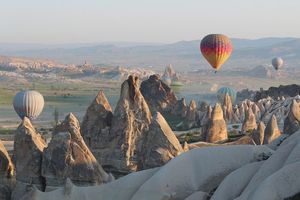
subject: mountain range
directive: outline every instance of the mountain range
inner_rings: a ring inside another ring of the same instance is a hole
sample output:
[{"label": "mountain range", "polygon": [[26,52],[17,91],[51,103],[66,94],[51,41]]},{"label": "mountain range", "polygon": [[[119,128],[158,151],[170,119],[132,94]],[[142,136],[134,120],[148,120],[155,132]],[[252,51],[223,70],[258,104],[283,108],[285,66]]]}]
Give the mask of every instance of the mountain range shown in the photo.
[{"label": "mountain range", "polygon": [[[43,59],[50,59],[65,64],[81,64],[87,61],[92,64],[96,65],[136,67],[147,67],[155,69],[163,69],[167,64],[171,63],[177,71],[205,69],[209,66],[200,53],[199,48],[200,39],[191,41],[182,41],[170,44],[148,43],[137,43],[115,42],[100,43],[96,44],[91,43],[87,44],[63,44],[59,45],[19,44],[0,44],[0,55],[28,57]],[[224,66],[222,70],[243,70],[255,67],[259,65],[270,65],[270,61],[273,57],[278,56],[282,57],[285,62],[285,67],[290,68],[294,68],[300,66],[300,38],[285,38],[278,38],[244,39],[232,38],[234,50],[231,57]]]}]

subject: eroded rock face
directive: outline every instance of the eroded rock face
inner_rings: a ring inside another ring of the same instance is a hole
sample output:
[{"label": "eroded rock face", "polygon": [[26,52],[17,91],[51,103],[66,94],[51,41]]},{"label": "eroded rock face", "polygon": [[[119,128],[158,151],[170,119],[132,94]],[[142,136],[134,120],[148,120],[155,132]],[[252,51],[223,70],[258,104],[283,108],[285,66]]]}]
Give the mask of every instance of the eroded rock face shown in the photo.
[{"label": "eroded rock face", "polygon": [[30,120],[25,117],[22,122],[17,129],[14,140],[14,155],[16,171],[16,179],[17,181],[15,189],[14,188],[12,199],[20,199],[26,192],[28,186],[34,185],[38,188],[43,191],[45,188],[45,183],[44,179],[41,174],[42,162],[42,156],[45,146],[46,148],[46,143],[39,133],[35,129],[32,125]]},{"label": "eroded rock face", "polygon": [[200,122],[200,126],[202,126],[204,128],[207,124],[211,118],[212,113],[212,109],[213,110],[211,106],[209,105],[207,108],[206,112],[202,118]]},{"label": "eroded rock face", "polygon": [[7,200],[11,200],[11,194],[15,181],[15,169],[10,157],[1,140],[0,141],[0,199]]},{"label": "eroded rock face", "polygon": [[45,148],[43,156],[42,170],[42,174],[46,180],[47,189],[63,185],[67,178],[69,178],[75,183],[81,185],[93,185],[100,184],[107,181],[108,176],[99,164],[85,143],[80,133],[80,126],[78,121],[72,113],[67,116],[63,122],[56,127],[54,131],[53,136],[47,148]]},{"label": "eroded rock face", "polygon": [[99,91],[98,95],[96,97],[92,103],[88,108],[84,117],[83,120],[81,127],[81,132],[86,144],[92,149],[98,149],[105,148],[107,145],[109,141],[108,142],[109,134],[109,129],[111,125],[112,121],[112,109],[103,91]]},{"label": "eroded rock face", "polygon": [[112,166],[120,171],[128,172],[132,171],[136,171],[138,167],[138,155],[142,150],[142,141],[144,137],[144,133],[149,130],[149,126],[151,122],[151,113],[149,108],[146,102],[139,89],[139,79],[133,76],[129,76],[128,80],[124,81],[121,87],[121,93],[120,98],[116,107],[113,118],[112,125],[110,133],[111,139],[111,147],[110,151],[113,152],[105,155],[101,155],[105,164]]},{"label": "eroded rock face", "polygon": [[159,167],[163,165],[173,158],[184,152],[177,138],[161,114],[157,112],[153,119],[146,136],[143,142],[143,145],[141,157],[142,157],[141,164],[141,168],[144,169],[150,168]]},{"label": "eroded rock face", "polygon": [[260,119],[261,113],[259,107],[258,108],[257,104],[254,103],[252,106],[252,110],[255,116],[257,121]]},{"label": "eroded rock face", "polygon": [[261,122],[260,120],[258,127],[253,133],[252,137],[256,145],[262,145],[264,140],[264,134],[266,126],[265,125],[262,120]]},{"label": "eroded rock face", "polygon": [[231,99],[229,95],[227,94],[229,93],[226,93],[224,99],[223,106],[222,104],[223,110],[224,118],[226,122],[232,122],[233,118],[233,109]]},{"label": "eroded rock face", "polygon": [[[15,176],[15,168],[9,155],[1,140],[0,141],[0,163],[1,163],[0,167],[0,171],[1,175],[2,175],[7,178],[11,178]],[[0,181],[1,183],[1,179]]]},{"label": "eroded rock face", "polygon": [[242,126],[242,132],[245,132],[253,130],[257,128],[256,119],[256,118],[253,112],[251,107],[250,106],[246,112],[245,119]]},{"label": "eroded rock face", "polygon": [[184,98],[181,99],[177,101],[175,106],[173,110],[171,112],[172,114],[182,116],[180,117],[185,117],[186,115],[187,110],[187,106]]},{"label": "eroded rock face", "polygon": [[287,134],[292,134],[298,130],[300,129],[300,106],[298,102],[294,99],[291,104],[290,106],[290,110],[288,115],[287,116],[284,121],[284,133]]},{"label": "eroded rock face", "polygon": [[281,133],[279,129],[277,124],[277,120],[275,116],[276,115],[272,115],[272,116],[268,123],[264,133],[264,139],[263,144],[270,144],[270,143],[281,135]]},{"label": "eroded rock face", "polygon": [[187,113],[185,118],[183,122],[183,128],[186,129],[190,129],[196,126],[197,124],[198,119],[199,117],[197,111],[197,105],[195,101],[196,100],[191,100],[190,104],[187,109]]},{"label": "eroded rock face", "polygon": [[270,96],[275,99],[279,97],[285,96],[288,97],[293,97],[299,94],[300,94],[300,86],[295,84],[290,84],[292,85],[284,85],[286,86],[281,85],[278,87],[271,87],[267,90],[263,90],[259,92],[257,92],[254,98],[257,100]]},{"label": "eroded rock face", "polygon": [[141,89],[140,87],[141,92],[150,108],[152,112],[158,111],[159,112],[170,112],[175,106],[177,102],[177,98],[171,88],[161,80],[160,79],[159,75],[151,75],[148,80],[143,81],[141,84]]},{"label": "eroded rock face", "polygon": [[208,127],[206,131],[207,131],[205,135],[206,135],[206,142],[214,143],[227,140],[228,139],[227,128],[226,123],[223,117],[223,112],[221,106],[218,104],[217,103],[213,109],[211,118],[208,123],[207,125]]}]

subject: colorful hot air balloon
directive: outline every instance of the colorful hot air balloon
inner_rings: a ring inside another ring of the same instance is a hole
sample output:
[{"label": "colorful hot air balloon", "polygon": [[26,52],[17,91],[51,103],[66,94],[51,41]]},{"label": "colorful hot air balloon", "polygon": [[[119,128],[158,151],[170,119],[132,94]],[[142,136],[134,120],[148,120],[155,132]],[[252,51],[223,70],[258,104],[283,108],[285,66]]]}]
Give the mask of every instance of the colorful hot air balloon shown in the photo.
[{"label": "colorful hot air balloon", "polygon": [[272,59],[272,64],[275,70],[277,70],[282,67],[284,62],[283,63],[283,59],[279,57],[276,57]]},{"label": "colorful hot air balloon", "polygon": [[220,34],[212,34],[205,36],[202,40],[200,45],[200,49],[202,54],[209,63],[216,71],[220,69],[220,68],[230,56],[233,48],[230,40],[227,36]]},{"label": "colorful hot air balloon", "polygon": [[35,91],[30,91],[26,90],[28,91],[21,91],[16,94],[13,101],[13,105],[16,112],[22,120],[24,117],[28,117],[30,119],[36,119],[41,113],[43,109],[44,105],[44,99],[42,95],[39,92]]},{"label": "colorful hot air balloon", "polygon": [[230,96],[232,103],[234,103],[236,99],[236,91],[233,89],[229,87],[224,87],[220,88],[217,92],[217,97],[219,102],[222,103],[224,102],[224,100],[226,93]]}]

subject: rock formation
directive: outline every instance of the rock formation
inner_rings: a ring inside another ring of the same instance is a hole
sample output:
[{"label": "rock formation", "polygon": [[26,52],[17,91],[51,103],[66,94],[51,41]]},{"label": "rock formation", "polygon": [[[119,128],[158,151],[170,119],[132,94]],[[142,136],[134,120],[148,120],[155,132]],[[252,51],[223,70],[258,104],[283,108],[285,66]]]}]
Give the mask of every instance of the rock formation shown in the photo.
[{"label": "rock formation", "polygon": [[205,134],[206,136],[206,142],[214,143],[224,141],[228,139],[227,128],[227,126],[225,121],[223,117],[223,112],[221,106],[217,103],[213,109],[211,118],[208,123],[207,125],[208,127]]},{"label": "rock formation", "polygon": [[252,131],[253,130],[257,128],[256,119],[256,118],[253,112],[251,107],[249,107],[245,114],[245,119],[242,126],[242,132]]},{"label": "rock formation", "polygon": [[139,154],[142,150],[142,142],[144,137],[144,133],[149,130],[149,126],[151,122],[151,113],[147,104],[139,89],[139,79],[133,76],[129,76],[128,80],[124,81],[121,87],[121,92],[119,101],[114,112],[111,129],[110,131],[111,147],[108,154],[100,156],[101,163],[112,166],[120,171],[129,172],[137,170],[138,166],[138,160]]},{"label": "rock formation", "polygon": [[266,126],[265,125],[262,120],[261,122],[260,120],[258,127],[253,133],[252,137],[256,145],[262,145],[264,140],[264,134]]},{"label": "rock formation", "polygon": [[[9,155],[1,140],[0,141],[0,164],[1,162],[0,169],[0,175],[7,178],[10,178],[15,176],[15,168]],[[1,182],[2,178],[1,180],[0,178],[0,184]]]},{"label": "rock formation", "polygon": [[11,196],[12,188],[14,187],[15,179],[15,171],[14,166],[8,153],[3,144],[1,140],[0,141],[0,199],[3,200],[11,200]]},{"label": "rock formation", "polygon": [[26,192],[28,187],[33,185],[43,191],[45,190],[45,181],[41,174],[42,164],[42,157],[43,151],[46,146],[46,143],[39,133],[35,129],[32,125],[30,120],[25,117],[22,122],[17,129],[14,140],[14,156],[16,171],[16,186],[14,190],[12,195],[12,199],[17,200],[21,198]]},{"label": "rock formation", "polygon": [[[99,199],[130,200],[138,200],[145,199],[150,200],[175,199],[182,200],[196,196],[198,199],[214,193],[214,191],[230,173],[243,167],[261,161],[263,157],[271,156],[273,151],[264,145],[260,146],[245,145],[241,146],[213,147],[193,149],[173,159],[165,165],[161,167],[142,171],[130,174],[110,183],[92,187],[78,187],[69,182],[64,187],[51,192],[42,193],[42,192],[35,190],[23,200],[52,200],[56,199],[65,200],[69,199],[76,200],[81,200],[84,196],[86,200]],[[242,179],[240,174],[239,178],[234,181],[245,181],[244,185],[248,184],[248,176],[252,177],[248,173],[243,175],[247,180]],[[231,187],[238,189],[242,187],[241,183],[236,184],[231,183],[225,187]],[[231,189],[226,195],[234,193],[239,193]],[[259,166],[254,165],[254,167],[258,170]],[[224,200],[220,198],[218,200]]]},{"label": "rock formation", "polygon": [[141,92],[145,99],[150,109],[154,114],[155,111],[162,112],[169,112],[174,108],[177,103],[177,98],[174,93],[169,86],[162,81],[160,79],[159,75],[151,75],[148,80],[143,81],[141,84],[141,89],[140,87]]},{"label": "rock formation", "polygon": [[140,169],[145,169],[150,168],[159,167],[163,165],[173,158],[184,152],[178,140],[166,121],[158,111],[154,117],[153,115],[152,121],[150,125],[149,130],[144,138],[142,151],[140,156],[142,157],[141,165]]},{"label": "rock formation", "polygon": [[171,114],[179,116],[184,117],[186,116],[187,108],[187,106],[184,98],[181,99],[177,101],[175,106],[173,110],[172,109]]},{"label": "rock formation", "polygon": [[233,119],[233,109],[232,105],[231,98],[228,93],[226,93],[224,99],[224,101],[222,105],[224,117],[225,121],[231,123]]},{"label": "rock formation", "polygon": [[43,155],[42,170],[42,174],[46,180],[47,190],[60,186],[64,184],[67,178],[69,178],[75,183],[79,185],[91,185],[100,184],[104,182],[108,179],[108,175],[106,173],[99,164],[85,143],[80,133],[80,126],[78,121],[74,115],[70,113],[61,124],[58,125],[55,129],[51,140],[49,144],[45,149]]},{"label": "rock formation", "polygon": [[275,116],[276,115],[272,115],[272,116],[267,125],[265,129],[264,136],[263,144],[270,144],[270,143],[281,135],[281,133],[279,129],[277,124],[277,120]]},{"label": "rock formation", "polygon": [[183,126],[182,124],[183,128],[183,129],[187,130],[192,128],[196,126],[197,124],[198,119],[199,117],[198,118],[197,107],[196,102],[193,100],[192,99],[187,109],[187,113],[185,119],[184,117]]},{"label": "rock formation", "polygon": [[246,112],[246,108],[244,107],[244,103],[243,103],[239,106],[238,110],[239,109],[238,113],[239,112],[240,121],[242,121],[242,123],[245,119]]},{"label": "rock formation", "polygon": [[261,120],[260,119],[260,115],[261,116],[260,110],[256,103],[254,103],[251,108],[252,108],[252,110],[255,116],[257,121]]},{"label": "rock formation", "polygon": [[239,111],[238,106],[235,106],[233,109],[233,116],[232,123],[240,123],[241,121],[241,116]]},{"label": "rock formation", "polygon": [[257,102],[260,99],[265,98],[269,96],[275,99],[276,99],[279,97],[285,96],[288,97],[293,97],[299,94],[300,94],[300,86],[295,84],[290,84],[292,85],[284,85],[286,86],[281,85],[278,87],[271,87],[267,90],[264,90],[257,92],[254,98]]},{"label": "rock formation", "polygon": [[178,79],[178,75],[177,74],[173,68],[171,64],[170,64],[167,66],[166,67],[162,77],[163,79],[167,77],[171,79],[172,80],[176,80]]},{"label": "rock formation", "polygon": [[213,108],[209,105],[207,108],[206,112],[205,113],[200,122],[200,126],[203,127],[205,127],[210,119],[211,119],[212,109]]},{"label": "rock formation", "polygon": [[298,102],[294,99],[291,104],[289,110],[289,112],[287,116],[284,121],[284,133],[287,134],[291,134],[295,132],[300,129],[300,107]]},{"label": "rock formation", "polygon": [[109,138],[109,129],[111,125],[112,121],[112,109],[103,91],[99,91],[98,95],[96,97],[92,103],[88,108],[84,117],[83,120],[81,127],[81,132],[86,144],[91,148],[93,149],[104,148],[106,147],[109,141],[106,140]]}]

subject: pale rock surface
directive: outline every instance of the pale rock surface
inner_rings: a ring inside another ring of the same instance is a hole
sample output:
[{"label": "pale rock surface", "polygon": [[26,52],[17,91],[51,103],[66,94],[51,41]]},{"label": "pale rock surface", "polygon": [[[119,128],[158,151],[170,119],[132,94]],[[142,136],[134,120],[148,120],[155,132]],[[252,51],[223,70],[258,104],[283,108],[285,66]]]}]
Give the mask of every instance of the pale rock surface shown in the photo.
[{"label": "pale rock surface", "polygon": [[223,117],[223,112],[221,106],[217,103],[213,109],[211,118],[208,123],[205,135],[206,135],[206,142],[214,143],[224,141],[228,139],[227,128],[226,122],[225,121]]},{"label": "pale rock surface", "polygon": [[257,146],[243,145],[239,146],[219,147],[202,148],[191,150],[171,160],[165,165],[161,167],[142,171],[130,174],[124,177],[110,183],[98,186],[84,187],[78,187],[74,185],[68,180],[64,188],[60,188],[51,192],[42,192],[34,190],[21,200],[57,200],[55,199],[65,200],[69,199],[76,200],[92,200],[96,199],[103,200],[111,199],[118,200],[139,200],[147,198],[147,200],[167,200],[176,199],[183,200],[187,198],[191,198],[197,194],[199,198],[203,196],[199,191],[206,193],[212,192],[222,181],[226,175],[239,168],[250,163],[262,160],[266,156],[272,154],[272,150],[265,146]]},{"label": "pale rock surface", "polygon": [[221,183],[216,190],[211,198],[211,200],[232,200],[238,197],[247,185],[253,176],[261,166],[263,164],[263,160],[259,162],[255,162],[245,165],[238,169],[230,173]]},{"label": "pale rock surface", "polygon": [[[100,186],[80,187],[74,185],[69,179],[66,183],[65,186],[57,189],[51,192],[42,192],[36,189],[31,191],[30,193],[25,196],[22,200],[83,200],[130,200],[134,194],[142,184],[150,178],[159,168],[150,169],[138,172],[134,172],[117,180]],[[152,192],[148,194],[149,196]]]},{"label": "pale rock surface", "polygon": [[256,118],[253,112],[251,107],[249,108],[248,109],[245,114],[245,119],[242,126],[242,132],[245,132],[256,129],[257,128],[256,119]]},{"label": "pale rock surface", "polygon": [[81,127],[81,132],[86,144],[93,150],[94,149],[98,149],[105,148],[107,145],[109,137],[109,129],[111,125],[112,117],[112,109],[103,91],[99,91],[99,92],[94,100],[88,108],[82,122]]},{"label": "pale rock surface", "polygon": [[85,143],[80,133],[80,125],[78,121],[74,115],[70,113],[61,124],[58,125],[55,129],[51,140],[47,148],[45,148],[43,155],[42,170],[42,174],[46,180],[47,190],[51,190],[51,188],[62,186],[65,182],[68,177],[75,183],[79,185],[95,185],[103,183],[107,181],[108,176],[97,161]]},{"label": "pale rock surface", "polygon": [[206,193],[201,191],[197,191],[199,192],[196,192],[184,199],[185,200],[207,200],[209,198],[209,194]]},{"label": "pale rock surface", "polygon": [[299,193],[300,191],[300,173],[294,173],[299,170],[300,166],[300,161],[287,165],[286,165],[263,181],[260,185],[255,191],[249,198],[249,200],[255,200],[260,199],[267,200],[284,199],[290,197]]},{"label": "pale rock surface", "polygon": [[275,116],[276,115],[272,115],[272,116],[267,125],[264,132],[264,137],[263,144],[270,144],[270,143],[281,135],[281,133],[279,129],[277,124],[277,120]]},{"label": "pale rock surface", "polygon": [[247,186],[236,200],[253,199],[283,199],[294,195],[300,192],[299,173],[294,173],[297,167],[299,167],[300,138],[300,131],[298,131],[291,136],[283,141],[274,154],[267,159],[255,174],[249,182]]},{"label": "pale rock surface", "polygon": [[140,168],[143,169],[158,167],[162,166],[170,160],[184,152],[177,138],[161,114],[158,111],[154,117],[153,115],[152,121],[150,125],[149,130],[146,134],[145,138],[144,138],[142,151],[140,156],[142,160],[141,159],[141,164]]},{"label": "pale rock surface", "polygon": [[220,146],[238,145],[255,145],[255,143],[251,137],[247,136],[244,136],[233,142],[219,143],[211,143],[205,142],[199,141],[201,142],[196,142],[188,144],[189,149],[199,148],[203,147]]},{"label": "pale rock surface", "polygon": [[33,185],[43,191],[45,188],[45,181],[41,174],[42,166],[42,156],[45,146],[46,148],[46,143],[39,133],[36,130],[29,119],[25,117],[22,122],[17,129],[14,139],[14,154],[16,173],[16,186],[12,194],[12,200],[19,200],[27,191],[27,187]]},{"label": "pale rock surface", "polygon": [[263,121],[260,121],[257,128],[253,133],[252,137],[256,145],[260,145],[263,144],[265,131],[266,126],[265,125]]},{"label": "pale rock surface", "polygon": [[261,160],[264,155],[273,153],[270,149],[265,146],[260,146],[242,145],[240,146],[216,147],[193,149],[173,159],[161,168],[149,179],[142,185],[132,198],[131,200],[139,200],[146,196],[151,191],[155,191],[151,196],[147,196],[147,200],[179,199],[183,199],[186,198],[195,192],[200,191],[206,192],[208,193],[215,189],[224,178],[228,174],[246,164]]}]

